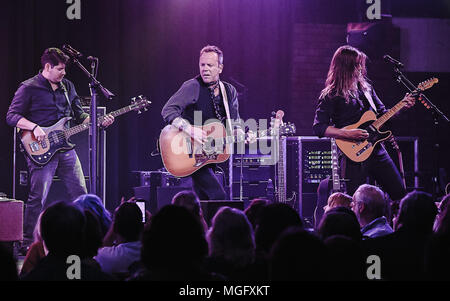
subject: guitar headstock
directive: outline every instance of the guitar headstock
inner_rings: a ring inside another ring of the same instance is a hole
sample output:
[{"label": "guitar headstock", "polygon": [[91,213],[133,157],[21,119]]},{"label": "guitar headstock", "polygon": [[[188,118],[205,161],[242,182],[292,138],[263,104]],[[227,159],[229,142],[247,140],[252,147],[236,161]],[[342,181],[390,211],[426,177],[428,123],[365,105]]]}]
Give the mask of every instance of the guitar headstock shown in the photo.
[{"label": "guitar headstock", "polygon": [[398,151],[399,150],[400,150],[399,146],[394,136],[393,135],[388,139],[386,140],[389,141],[393,149]]},{"label": "guitar headstock", "polygon": [[136,97],[133,97],[131,100],[131,105],[130,105],[132,110],[138,111],[138,114],[142,114],[141,110],[144,109],[144,111],[147,111],[147,107],[152,103],[144,96],[140,95]]},{"label": "guitar headstock", "polygon": [[279,128],[279,135],[283,135],[287,136],[290,135],[294,135],[296,131],[296,125],[290,122],[286,122],[288,123],[285,123],[281,126]]},{"label": "guitar headstock", "polygon": [[430,88],[439,81],[438,78],[437,78],[434,77],[422,82],[418,85],[417,90],[420,92],[426,90]]},{"label": "guitar headstock", "polygon": [[271,113],[276,117],[272,117],[271,124],[271,131],[272,135],[291,135],[295,134],[296,130],[295,124],[291,123],[292,122],[285,123],[283,122],[284,112],[285,111],[279,110],[275,113]]}]

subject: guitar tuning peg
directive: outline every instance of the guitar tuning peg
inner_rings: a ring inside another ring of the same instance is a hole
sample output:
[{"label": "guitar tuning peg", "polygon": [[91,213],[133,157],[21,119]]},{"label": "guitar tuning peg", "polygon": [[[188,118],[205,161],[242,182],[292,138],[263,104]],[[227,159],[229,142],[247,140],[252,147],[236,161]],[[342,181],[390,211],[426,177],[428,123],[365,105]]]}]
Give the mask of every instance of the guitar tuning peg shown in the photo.
[{"label": "guitar tuning peg", "polygon": [[138,110],[138,114],[141,114],[142,113],[141,110]]},{"label": "guitar tuning peg", "polygon": [[148,111],[148,110],[145,106],[144,111]]}]

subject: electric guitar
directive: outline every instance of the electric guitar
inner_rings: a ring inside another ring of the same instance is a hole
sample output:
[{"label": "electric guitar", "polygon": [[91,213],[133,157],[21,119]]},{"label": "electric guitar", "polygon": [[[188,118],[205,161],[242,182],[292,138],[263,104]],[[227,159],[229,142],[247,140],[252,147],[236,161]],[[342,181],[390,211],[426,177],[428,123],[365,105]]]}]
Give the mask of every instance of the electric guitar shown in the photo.
[{"label": "electric guitar", "polygon": [[[238,142],[243,142],[249,139],[247,135],[227,135],[226,129],[222,123],[218,122],[213,122],[202,126],[197,126],[206,132],[206,142],[202,144],[195,142],[191,136],[185,132],[172,125],[165,126],[161,132],[159,140],[160,150],[161,156],[164,166],[169,173],[176,177],[185,177],[190,175],[207,164],[220,163],[227,161],[231,154],[230,149],[232,144]],[[281,134],[292,131],[292,125],[280,126],[278,133]],[[258,133],[259,138],[266,135],[272,135],[274,131],[270,130],[265,130]]]},{"label": "electric guitar", "polygon": [[[278,149],[278,160],[276,166],[276,183],[275,200],[280,203],[284,203],[287,204],[297,211],[298,211],[298,202],[297,197],[295,192],[293,191],[291,196],[288,199],[286,191],[287,190],[286,179],[286,154],[285,156],[287,138],[286,135],[290,134],[295,134],[295,125],[289,123],[290,132],[284,132],[279,134]],[[285,125],[282,119],[284,115],[283,111],[279,109],[276,114],[274,121],[274,128],[277,129],[282,127]]]},{"label": "electric guitar", "polygon": [[[31,130],[20,130],[19,133],[20,141],[27,156],[35,163],[42,166],[47,164],[58,151],[67,151],[72,149],[76,146],[68,140],[71,136],[86,130],[90,127],[90,123],[80,124],[70,128],[66,128],[65,125],[72,117],[64,117],[50,127],[41,127],[46,134],[42,141],[38,141]],[[108,114],[114,117],[121,115],[134,110],[140,112],[141,109],[148,110],[145,108],[152,103],[142,96],[132,98],[132,103],[128,106],[112,112]],[[103,122],[105,116],[101,116],[96,119],[99,125]]]},{"label": "electric guitar", "polygon": [[[372,153],[374,148],[378,143],[387,139],[391,136],[392,132],[390,131],[381,132],[380,127],[405,106],[405,102],[401,101],[380,117],[377,120],[375,113],[370,110],[365,112],[357,123],[345,127],[342,129],[361,129],[365,130],[369,133],[369,137],[362,141],[356,141],[340,139],[336,139],[336,143],[341,151],[351,160],[357,162],[364,162]],[[415,96],[428,89],[438,82],[438,78],[432,78],[419,84],[417,88],[411,94]]]}]

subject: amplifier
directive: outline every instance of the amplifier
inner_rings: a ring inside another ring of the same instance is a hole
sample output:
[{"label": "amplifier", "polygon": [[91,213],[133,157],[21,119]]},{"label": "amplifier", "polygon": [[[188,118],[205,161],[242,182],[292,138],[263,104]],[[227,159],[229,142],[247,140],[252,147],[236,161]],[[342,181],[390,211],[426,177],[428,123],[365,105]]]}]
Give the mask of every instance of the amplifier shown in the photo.
[{"label": "amplifier", "polygon": [[293,137],[287,137],[286,156],[286,173],[287,177],[286,182],[287,189],[286,190],[288,197],[294,193],[297,195],[299,202],[299,213],[306,222],[312,222],[317,201],[317,189],[321,180],[331,174],[331,144],[329,138],[319,138],[315,136],[295,136]]},{"label": "amplifier", "polygon": [[130,181],[131,187],[146,186],[177,186],[190,187],[192,186],[192,182],[190,177],[182,178],[172,176],[169,172],[157,171],[131,171],[131,177]]}]

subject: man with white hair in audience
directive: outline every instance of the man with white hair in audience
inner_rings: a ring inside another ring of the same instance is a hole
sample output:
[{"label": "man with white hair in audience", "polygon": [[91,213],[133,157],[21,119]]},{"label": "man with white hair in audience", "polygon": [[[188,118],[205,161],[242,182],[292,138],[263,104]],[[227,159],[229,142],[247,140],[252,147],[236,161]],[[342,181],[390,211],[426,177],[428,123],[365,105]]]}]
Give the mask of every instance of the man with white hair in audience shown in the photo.
[{"label": "man with white hair in audience", "polygon": [[351,204],[352,208],[356,215],[360,224],[363,237],[368,237],[372,238],[382,236],[394,232],[384,215],[387,209],[385,196],[382,190],[375,186],[367,184],[362,184],[355,192],[353,196],[353,200]]}]

